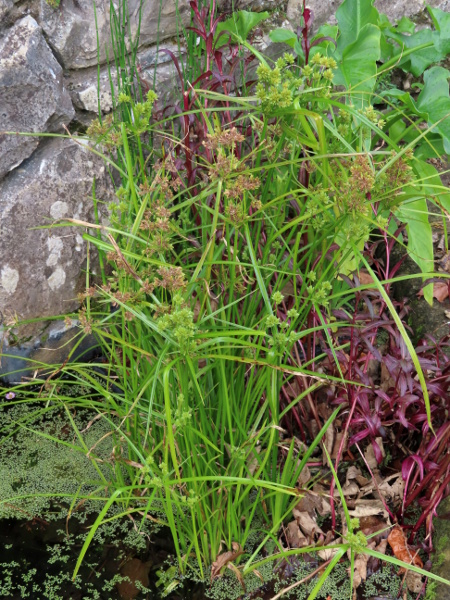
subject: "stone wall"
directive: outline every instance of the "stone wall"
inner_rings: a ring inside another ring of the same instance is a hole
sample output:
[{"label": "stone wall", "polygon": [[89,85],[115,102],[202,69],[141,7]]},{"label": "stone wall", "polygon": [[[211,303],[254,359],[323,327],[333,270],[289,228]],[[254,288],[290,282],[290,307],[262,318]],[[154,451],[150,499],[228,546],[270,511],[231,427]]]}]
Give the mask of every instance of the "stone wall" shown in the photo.
[{"label": "stone wall", "polygon": [[[44,320],[52,315],[65,313],[77,308],[77,294],[84,286],[87,249],[79,230],[70,228],[35,228],[52,225],[59,218],[70,217],[85,220],[92,219],[92,182],[95,175],[97,197],[107,202],[114,198],[112,186],[102,161],[84,145],[70,139],[46,137],[41,134],[64,133],[64,126],[73,130],[90,122],[97,114],[97,63],[99,58],[101,102],[104,111],[112,109],[106,56],[111,56],[109,0],[96,0],[96,15],[93,0],[62,0],[58,8],[43,0],[0,0],[0,348],[12,355],[37,357],[42,348],[55,348],[68,325]],[[190,18],[189,0],[145,0],[143,8],[138,63],[149,78],[157,64],[156,86],[162,94],[177,85],[174,68],[168,56],[156,51],[157,39],[176,53],[177,15],[186,26]],[[218,0],[220,9],[279,10],[283,21],[287,15],[293,26],[297,22],[301,0]],[[375,5],[395,18],[421,12],[425,0],[377,0]],[[340,4],[340,0],[310,0],[306,3],[316,11],[316,24],[333,18],[333,13]],[[140,0],[129,0],[129,27],[133,35],[137,31]],[[1,325],[8,325],[18,320],[34,320],[6,339],[2,332]],[[18,363],[4,356],[0,364],[0,375],[16,367]],[[430,0],[431,5],[449,9],[450,0]],[[6,131],[34,133],[34,136],[6,135]],[[96,21],[98,29],[99,48],[97,42]]]}]

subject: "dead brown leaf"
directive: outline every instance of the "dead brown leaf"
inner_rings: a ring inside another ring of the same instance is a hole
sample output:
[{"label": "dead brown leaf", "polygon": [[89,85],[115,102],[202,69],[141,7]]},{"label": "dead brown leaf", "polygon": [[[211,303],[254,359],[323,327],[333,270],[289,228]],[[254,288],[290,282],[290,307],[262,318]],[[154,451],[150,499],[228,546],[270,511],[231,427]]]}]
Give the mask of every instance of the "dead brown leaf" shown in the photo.
[{"label": "dead brown leaf", "polygon": [[414,594],[418,594],[421,590],[423,586],[422,576],[420,574],[410,570],[408,570],[406,574],[406,578],[405,579],[408,590]]},{"label": "dead brown leaf", "polygon": [[[317,551],[317,553],[320,558],[325,561],[329,560],[334,557],[338,550],[339,549],[327,548],[329,549]],[[324,540],[319,545],[328,546],[333,546],[341,543],[341,537],[333,541],[333,533],[329,530],[326,535]]]},{"label": "dead brown leaf", "polygon": [[238,557],[244,553],[242,548],[237,542],[232,542],[232,551],[227,551],[217,556],[217,560],[212,563],[211,574],[211,581],[221,576],[222,574],[221,572],[223,568],[233,561]]},{"label": "dead brown leaf", "polygon": [[290,548],[300,548],[305,546],[308,544],[307,540],[305,536],[300,529],[298,524],[296,520],[290,522],[287,527],[285,532],[286,538],[287,543]]},{"label": "dead brown leaf", "polygon": [[[378,468],[378,463],[376,459],[374,450],[372,444],[369,444],[364,452],[364,456],[370,469],[374,470]],[[383,439],[380,437],[376,437],[375,441],[378,445],[380,449],[382,456],[385,457],[385,452],[383,444]]]},{"label": "dead brown leaf", "polygon": [[302,531],[306,536],[311,536],[315,533],[322,534],[324,535],[322,530],[317,524],[315,517],[311,516],[309,512],[299,511],[295,508],[293,510],[293,515]]},{"label": "dead brown leaf", "polygon": [[368,285],[373,284],[373,279],[371,275],[367,272],[363,270],[359,270],[358,277],[362,285]]},{"label": "dead brown leaf", "polygon": [[310,470],[308,466],[307,466],[302,469],[302,470],[297,481],[298,485],[302,488],[306,486],[306,484],[310,481],[312,476]]},{"label": "dead brown leaf", "polygon": [[354,563],[353,584],[356,589],[360,584],[366,580],[367,576],[367,563],[370,555],[362,554],[358,554],[355,559]]},{"label": "dead brown leaf", "polygon": [[227,563],[227,568],[233,571],[239,582],[244,591],[245,592],[246,592],[246,588],[243,576],[240,570],[231,562]]},{"label": "dead brown leaf", "polygon": [[391,547],[395,557],[399,560],[409,564],[413,564],[421,568],[423,567],[422,561],[416,552],[409,547],[407,543],[406,537],[401,527],[397,525],[391,531],[387,539],[388,542]]},{"label": "dead brown leaf", "polygon": [[361,472],[358,468],[354,466],[350,466],[347,470],[346,475],[346,481],[342,489],[344,496],[357,496],[360,492],[360,488],[356,481],[355,481],[358,476],[361,476]]},{"label": "dead brown leaf", "polygon": [[124,600],[133,600],[139,595],[140,591],[136,584],[139,581],[144,587],[148,587],[149,583],[149,578],[148,574],[152,565],[152,561],[143,562],[137,558],[132,558],[121,567],[120,571],[120,575],[129,579],[117,583],[116,586],[120,596]]},{"label": "dead brown leaf", "polygon": [[385,508],[383,504],[380,500],[371,499],[367,500],[359,499],[355,502],[355,509],[349,509],[349,513],[351,517],[361,519],[362,517],[366,517],[376,515],[381,515],[385,520],[387,524],[389,521],[389,515]]},{"label": "dead brown leaf", "polygon": [[296,510],[303,512],[307,512],[314,517],[315,511],[321,516],[325,516],[331,513],[331,506],[327,499],[319,492],[307,490],[296,506]]},{"label": "dead brown leaf", "polygon": [[[443,256],[439,263],[439,266],[445,271],[449,273],[450,273],[450,253],[448,253],[444,256]],[[444,242],[441,249],[443,250],[445,246],[445,236],[442,236],[442,238],[441,242]]]},{"label": "dead brown leaf", "polygon": [[[438,302],[442,302],[449,297],[449,293],[448,282],[439,282],[433,283],[433,296]],[[420,290],[417,295],[419,296],[423,296],[423,290]]]},{"label": "dead brown leaf", "polygon": [[[324,438],[325,438],[323,444],[326,450],[331,457],[334,445],[335,433],[334,429],[330,426],[326,431]],[[326,452],[323,452],[323,465],[327,465],[328,464],[328,460]]]},{"label": "dead brown leaf", "polygon": [[[339,449],[342,441],[344,437],[344,432],[341,431],[336,433],[331,455],[330,455],[332,459],[336,459],[338,455]],[[348,434],[347,434],[344,442],[342,452],[344,452],[347,450]]]}]

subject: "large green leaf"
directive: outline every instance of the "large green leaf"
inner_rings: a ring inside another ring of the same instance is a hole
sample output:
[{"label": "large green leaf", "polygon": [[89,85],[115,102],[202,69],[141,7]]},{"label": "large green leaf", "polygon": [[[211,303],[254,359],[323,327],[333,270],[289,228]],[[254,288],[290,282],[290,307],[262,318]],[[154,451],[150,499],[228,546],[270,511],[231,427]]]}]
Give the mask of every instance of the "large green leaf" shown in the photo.
[{"label": "large green leaf", "polygon": [[[396,27],[389,28],[385,33],[386,37],[396,41],[400,47],[393,53],[399,57],[399,65],[405,70],[410,72],[417,77],[421,75],[429,65],[438,63],[449,55],[450,51],[450,13],[435,8],[427,7],[435,27],[435,31],[426,28],[416,32],[411,27],[411,22],[407,19],[402,19]],[[403,52],[407,49],[412,49],[428,43],[433,45],[429,47],[420,49],[402,58]]]},{"label": "large green leaf", "polygon": [[[387,90],[379,95],[394,98],[402,102],[410,115],[416,115],[427,121],[432,130],[427,136],[430,141],[438,135],[442,137],[445,153],[450,154],[450,101],[448,80],[450,77],[450,72],[446,69],[442,67],[433,67],[424,73],[424,84],[417,100],[414,100],[409,93],[396,89]],[[433,148],[425,143],[421,145],[425,149],[428,145],[427,152],[421,152],[422,155],[436,156],[433,152]],[[417,130],[416,137],[419,133]],[[435,146],[436,149],[440,146]]]},{"label": "large green leaf", "polygon": [[367,24],[360,30],[358,38],[344,49],[339,67],[335,83],[345,85],[346,88],[352,91],[359,92],[351,99],[356,106],[362,106],[370,101],[370,96],[373,92],[376,83],[377,67],[377,62],[380,58],[380,40],[381,34],[379,28],[372,24]]},{"label": "large green leaf", "polygon": [[[434,257],[432,237],[432,228],[429,222],[428,213],[427,198],[434,197],[446,210],[450,209],[450,194],[443,192],[443,187],[437,170],[427,162],[419,160],[414,160],[414,168],[419,184],[405,190],[406,194],[416,198],[400,207],[396,214],[399,219],[407,224],[408,242],[408,253],[423,272],[432,272],[434,268]],[[433,298],[433,288],[430,284],[424,288],[424,297],[431,305]]]},{"label": "large green leaf", "polygon": [[422,189],[424,194],[428,197],[434,197],[439,204],[447,211],[450,212],[450,193],[442,183],[440,176],[437,170],[433,165],[421,160],[414,160],[414,168],[422,183]]},{"label": "large green leaf", "polygon": [[[216,39],[220,32],[225,31],[235,35],[239,39],[246,40],[251,30],[261,22],[270,16],[268,12],[263,12],[259,13],[241,10],[234,13],[232,17],[223,22],[219,23],[216,30]],[[219,47],[226,44],[228,40],[227,35],[222,35],[218,41],[216,47]],[[236,41],[233,37],[232,35],[232,41]]]},{"label": "large green leaf", "polygon": [[450,77],[450,72],[446,69],[442,67],[433,67],[425,72],[424,77],[424,86],[417,100],[417,107],[427,121],[430,126],[439,122],[437,126],[433,128],[433,132],[439,132],[443,137],[445,152],[450,155],[450,102],[448,81]]},{"label": "large green leaf", "polygon": [[338,40],[338,54],[342,55],[345,49],[354,43],[360,36],[361,32],[367,24],[378,25],[379,15],[377,9],[373,7],[373,0],[345,0],[336,12],[336,18],[339,26],[340,34]]},{"label": "large green leaf", "polygon": [[[426,198],[419,198],[405,204],[397,211],[396,216],[407,225],[408,243],[408,254],[424,273],[432,271],[434,267],[433,256],[432,229],[428,219],[428,212]],[[424,288],[424,296],[428,303],[432,305],[432,286],[429,285]]]},{"label": "large green leaf", "polygon": [[428,7],[428,10],[433,21],[434,26],[439,33],[439,40],[435,44],[436,48],[441,54],[444,59],[450,52],[450,13],[441,10],[437,8]]},{"label": "large green leaf", "polygon": [[293,49],[296,41],[297,41],[297,37],[294,32],[284,28],[277,28],[272,31],[268,34],[272,42],[279,43],[284,43],[288,45]]},{"label": "large green leaf", "polygon": [[[398,43],[399,47],[393,54],[393,56],[398,56],[398,65],[405,71],[411,72],[414,76],[419,77],[427,67],[438,62],[444,58],[441,50],[436,47],[440,44],[440,36],[438,32],[427,29],[423,29],[411,35],[410,34],[398,33],[395,31],[385,32],[386,38],[394,40]],[[403,53],[408,49],[416,48],[422,45],[432,42],[432,46],[415,51],[402,58]]]}]

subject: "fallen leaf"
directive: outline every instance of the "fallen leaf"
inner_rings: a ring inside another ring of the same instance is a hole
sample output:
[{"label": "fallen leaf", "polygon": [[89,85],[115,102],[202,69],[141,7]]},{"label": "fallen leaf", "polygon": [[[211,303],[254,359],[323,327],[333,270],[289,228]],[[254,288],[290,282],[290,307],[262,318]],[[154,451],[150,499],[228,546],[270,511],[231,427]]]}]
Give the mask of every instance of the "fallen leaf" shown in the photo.
[{"label": "fallen leaf", "polygon": [[331,513],[331,506],[327,499],[320,493],[311,490],[307,490],[304,494],[300,501],[296,505],[295,509],[301,512],[307,512],[313,517],[316,511],[320,516],[325,516]]},{"label": "fallen leaf", "polygon": [[361,475],[361,471],[355,466],[352,466],[347,469],[346,477],[346,481],[342,489],[344,496],[357,496],[360,492],[360,488],[356,481],[355,481],[357,477]]},{"label": "fallen leaf", "polygon": [[423,584],[422,577],[420,574],[410,570],[408,570],[406,574],[406,578],[405,579],[408,590],[413,593],[418,594],[422,590]]},{"label": "fallen leaf", "polygon": [[117,583],[116,586],[120,596],[124,600],[133,600],[139,595],[140,591],[136,584],[138,582],[147,588],[149,584],[149,578],[148,574],[153,562],[151,561],[144,562],[137,558],[133,558],[123,565],[120,570],[120,576],[128,578],[125,580]]},{"label": "fallen leaf", "polygon": [[356,589],[360,584],[366,580],[367,576],[367,562],[369,558],[369,555],[363,554],[357,554],[354,563],[353,584]]},{"label": "fallen leaf", "polygon": [[289,523],[286,529],[286,540],[290,548],[300,548],[305,546],[308,544],[307,540],[305,536],[300,529],[298,524],[296,520]]},{"label": "fallen leaf", "polygon": [[358,274],[358,277],[360,281],[361,285],[368,285],[373,284],[373,279],[371,275],[365,271],[364,270],[360,270]]},{"label": "fallen leaf", "polygon": [[[337,432],[335,438],[332,451],[330,456],[333,460],[337,458],[339,450],[342,440],[344,437],[344,432]],[[342,452],[343,453],[347,450],[348,444],[348,433],[347,435],[346,433],[345,438],[343,445]]]},{"label": "fallen leaf", "polygon": [[[449,287],[447,282],[440,282],[440,281],[433,284],[433,296],[438,302],[442,302],[449,297]],[[419,296],[423,296],[423,290],[420,290],[417,295]]]},{"label": "fallen leaf", "polygon": [[227,551],[217,556],[217,560],[212,563],[211,572],[211,581],[221,576],[221,572],[223,568],[233,561],[238,557],[244,553],[241,546],[237,542],[232,542],[232,551]]},{"label": "fallen leaf", "polygon": [[323,451],[323,465],[328,465],[328,460],[327,453],[331,456],[333,449],[335,436],[335,432],[333,427],[328,427],[325,433],[323,444],[327,452]]},{"label": "fallen leaf", "polygon": [[311,472],[308,466],[305,466],[302,470],[297,481],[299,487],[303,487],[310,481],[312,477]]},{"label": "fallen leaf", "polygon": [[243,576],[240,570],[231,562],[227,563],[227,568],[231,570],[235,575],[244,591],[245,592],[246,592],[246,588]]},{"label": "fallen leaf", "polygon": [[293,515],[304,534],[310,536],[314,533],[323,534],[323,532],[317,524],[316,520],[311,516],[309,512],[299,511],[295,508],[293,510]]},{"label": "fallen leaf", "polygon": [[[450,253],[447,253],[440,261],[439,266],[445,271],[450,273]],[[444,249],[444,241],[445,237],[443,235],[440,243],[440,245],[442,241],[442,250]]]},{"label": "fallen leaf", "polygon": [[[418,554],[409,547],[403,529],[399,526],[395,526],[391,531],[387,539],[387,540],[393,551],[394,555],[397,559],[409,564],[412,564],[421,568],[423,567],[423,563]],[[404,572],[403,568],[401,571]]]},{"label": "fallen leaf", "polygon": [[358,499],[355,504],[355,509],[349,509],[349,513],[351,517],[358,518],[366,517],[374,515],[382,515],[387,523],[389,519],[389,515],[385,508],[383,504],[380,500],[368,500]]},{"label": "fallen leaf", "polygon": [[[337,552],[338,552],[338,548],[334,549],[330,547],[329,549],[323,550],[318,551],[317,553],[320,558],[325,561],[329,560],[334,557]],[[341,544],[341,538],[334,540],[332,539],[333,535],[330,530],[325,538],[325,539],[321,545],[332,546],[336,545]]]},{"label": "fallen leaf", "polygon": [[359,521],[360,521],[360,528],[363,533],[367,536],[377,532],[384,529],[389,525],[381,516],[377,515],[371,515],[369,516],[361,517]]}]

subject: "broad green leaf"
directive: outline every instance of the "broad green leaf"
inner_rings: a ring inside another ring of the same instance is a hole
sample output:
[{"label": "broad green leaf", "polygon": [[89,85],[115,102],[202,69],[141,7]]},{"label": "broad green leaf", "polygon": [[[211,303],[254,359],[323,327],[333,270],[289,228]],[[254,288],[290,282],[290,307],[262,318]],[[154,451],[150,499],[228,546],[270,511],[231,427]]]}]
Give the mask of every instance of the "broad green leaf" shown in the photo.
[{"label": "broad green leaf", "polygon": [[312,38],[311,42],[313,45],[316,40],[320,42],[312,46],[310,52],[310,60],[317,53],[324,55],[334,56],[336,49],[336,44],[329,39],[324,38],[330,38],[336,41],[338,34],[338,26],[333,26],[326,24],[320,27],[316,35]]},{"label": "broad green leaf", "polygon": [[[418,198],[402,205],[396,214],[399,219],[407,224],[408,242],[408,253],[423,272],[432,272],[434,267],[434,257],[432,235],[432,229],[428,217],[428,209],[426,197],[435,196],[444,207],[450,208],[450,194],[442,194],[439,188],[443,186],[436,170],[432,165],[420,160],[414,160],[414,169],[419,180],[419,185],[409,189],[412,193],[419,188]],[[433,300],[433,286],[429,285],[424,288],[424,297],[431,306]]]},{"label": "broad green leaf", "polygon": [[[416,115],[426,120],[428,124],[432,129],[427,137],[428,141],[422,142],[420,146],[420,157],[435,157],[441,147],[444,153],[450,153],[450,101],[448,81],[450,77],[450,72],[442,67],[434,67],[424,72],[424,84],[417,100],[413,99],[409,93],[396,89],[387,90],[381,93],[380,97],[395,98],[403,103],[410,115]],[[440,143],[436,143],[436,135],[442,136],[443,148]],[[420,133],[412,131],[410,135],[416,137]],[[412,141],[413,138],[409,139],[406,141]]]},{"label": "broad green leaf", "polygon": [[444,142],[444,147],[447,154],[450,154],[450,103],[448,79],[450,78],[450,72],[442,67],[433,67],[425,72],[424,77],[424,86],[417,100],[417,106],[419,110],[430,125],[440,122],[437,126],[432,129],[434,133],[438,132],[442,135]]},{"label": "broad green leaf", "polygon": [[303,57],[304,60],[304,55],[303,50],[299,41],[300,40],[296,40],[294,46],[294,52],[299,56]]},{"label": "broad green leaf", "polygon": [[[234,13],[232,17],[223,22],[219,23],[216,30],[216,40],[218,34],[224,30],[236,35],[240,39],[245,41],[247,39],[248,35],[253,28],[261,22],[269,17],[269,12],[263,12],[259,13],[241,10]],[[217,44],[216,48],[227,44],[227,37],[222,35]]]},{"label": "broad green leaf", "polygon": [[443,191],[447,189],[443,184],[437,170],[433,165],[421,160],[415,160],[414,164],[414,168],[417,174],[422,181],[422,191],[429,197],[435,197],[437,201],[441,204],[446,211],[450,212],[450,191]]},{"label": "broad green leaf", "polygon": [[[406,223],[408,238],[408,254],[420,268],[422,272],[429,272],[433,270],[433,256],[432,229],[428,219],[428,212],[426,198],[420,198],[401,206],[396,215],[402,222]],[[432,295],[433,289],[431,284],[424,288],[424,297],[431,306],[432,302]]]},{"label": "broad green leaf", "polygon": [[270,32],[269,36],[272,41],[276,43],[284,43],[288,45],[292,48],[294,48],[295,43],[297,40],[297,36],[291,31],[287,29],[281,28],[277,28]]},{"label": "broad green leaf", "polygon": [[437,8],[428,7],[428,10],[433,21],[434,26],[439,33],[439,39],[435,45],[437,50],[444,56],[442,57],[448,56],[450,49],[450,13],[441,10]]},{"label": "broad green leaf", "polygon": [[[427,135],[427,142],[420,143],[414,153],[416,157],[422,160],[427,160],[431,158],[439,158],[446,153],[444,147],[443,138],[438,134],[432,134]],[[405,141],[409,143],[413,139],[409,139],[409,136],[405,136]]]},{"label": "broad green leaf", "polygon": [[[427,67],[440,61],[445,58],[450,51],[450,44],[441,36],[439,32],[427,29],[423,29],[411,35],[394,32],[387,32],[386,37],[395,40],[399,45],[399,47],[393,56],[398,56],[398,66],[404,70],[412,73],[415,77],[419,77],[423,73]],[[403,58],[402,57],[403,52],[407,49],[415,48],[428,43],[433,44],[429,47],[420,49]]]},{"label": "broad green leaf", "polygon": [[[369,102],[376,83],[377,67],[377,62],[380,58],[380,30],[376,25],[368,24],[361,29],[358,39],[344,49],[340,66],[340,72],[335,83],[343,83],[349,90],[359,92],[352,100],[355,105],[360,107]],[[340,74],[341,81],[338,80]]]},{"label": "broad green leaf", "polygon": [[405,16],[403,16],[398,22],[396,26],[396,30],[400,33],[404,33],[413,34],[416,26],[414,22]]},{"label": "broad green leaf", "polygon": [[[337,40],[339,29],[337,25],[322,24],[319,28],[317,32],[314,36],[311,41],[312,42],[322,37],[329,37],[335,40]],[[330,43],[332,42],[327,42]]]},{"label": "broad green leaf", "polygon": [[360,36],[361,32],[367,24],[378,25],[379,19],[379,14],[377,10],[373,5],[373,0],[345,0],[336,12],[336,18],[339,26],[340,34],[338,40],[338,54],[342,56],[346,48],[354,43]]}]

